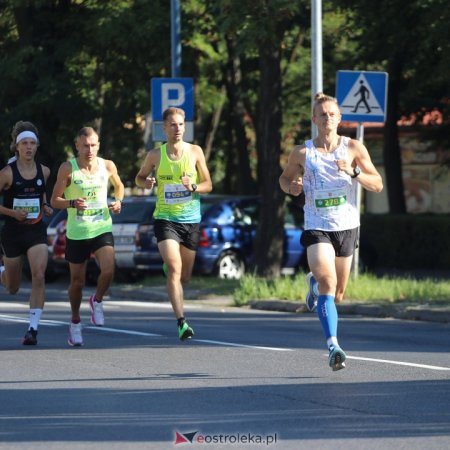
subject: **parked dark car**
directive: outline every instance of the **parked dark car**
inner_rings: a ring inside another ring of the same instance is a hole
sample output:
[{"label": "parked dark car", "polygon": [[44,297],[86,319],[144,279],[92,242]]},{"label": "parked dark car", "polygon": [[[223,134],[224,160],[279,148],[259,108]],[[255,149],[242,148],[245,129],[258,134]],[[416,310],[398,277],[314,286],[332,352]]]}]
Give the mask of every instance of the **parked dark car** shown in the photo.
[{"label": "parked dark car", "polygon": [[[194,271],[199,274],[210,275],[215,275],[221,278],[239,279],[253,263],[253,242],[258,225],[260,200],[256,197],[239,197],[207,195],[202,197],[202,218],[200,230],[201,234],[194,267]],[[284,252],[282,266],[282,273],[293,273],[306,266],[306,251],[300,243],[302,231],[301,215],[299,207],[290,204],[287,209],[284,228]],[[139,225],[136,236],[136,249],[134,257],[135,265],[138,270],[161,270],[162,260],[159,254],[153,228],[153,220],[148,223]]]}]

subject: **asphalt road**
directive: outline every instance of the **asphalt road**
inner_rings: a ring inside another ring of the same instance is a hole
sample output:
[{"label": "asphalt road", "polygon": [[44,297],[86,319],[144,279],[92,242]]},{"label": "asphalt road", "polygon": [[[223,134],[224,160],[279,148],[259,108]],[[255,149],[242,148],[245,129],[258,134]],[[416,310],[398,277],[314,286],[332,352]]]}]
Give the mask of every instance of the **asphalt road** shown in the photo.
[{"label": "asphalt road", "polygon": [[90,326],[87,296],[92,290],[87,289],[83,312],[85,346],[71,349],[67,344],[69,310],[66,293],[52,284],[48,289],[46,309],[39,328],[38,345],[31,348],[22,346],[20,340],[27,327],[28,289],[23,289],[14,298],[0,291],[0,449],[158,449],[183,448],[234,449],[257,448],[295,449],[450,449],[450,324],[341,316],[339,334],[341,344],[348,354],[347,369],[333,373],[327,365],[327,354],[318,320],[314,314],[295,314],[187,304],[186,314],[196,333],[194,340],[182,344],[176,337],[176,324],[169,304],[135,301],[119,298],[105,300],[106,325],[102,329]]}]

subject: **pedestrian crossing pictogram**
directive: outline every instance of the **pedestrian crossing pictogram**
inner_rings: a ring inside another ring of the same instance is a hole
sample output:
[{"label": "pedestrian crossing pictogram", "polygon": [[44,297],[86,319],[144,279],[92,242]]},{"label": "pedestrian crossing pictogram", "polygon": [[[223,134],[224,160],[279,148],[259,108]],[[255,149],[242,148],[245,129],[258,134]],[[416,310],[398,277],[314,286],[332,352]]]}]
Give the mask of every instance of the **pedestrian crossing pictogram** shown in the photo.
[{"label": "pedestrian crossing pictogram", "polygon": [[338,71],[337,76],[337,91],[336,95],[341,111],[343,120],[363,122],[384,122],[385,118],[385,113],[387,89],[387,73],[383,72]]}]

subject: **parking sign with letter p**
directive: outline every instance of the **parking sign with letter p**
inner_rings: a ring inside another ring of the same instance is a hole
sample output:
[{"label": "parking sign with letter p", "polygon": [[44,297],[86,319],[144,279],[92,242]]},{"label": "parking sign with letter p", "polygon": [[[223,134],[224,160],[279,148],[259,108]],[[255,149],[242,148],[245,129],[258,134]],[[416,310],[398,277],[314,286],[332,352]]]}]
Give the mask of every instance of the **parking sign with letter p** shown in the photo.
[{"label": "parking sign with letter p", "polygon": [[193,140],[194,101],[193,78],[153,78],[151,81],[151,100],[152,122],[152,141],[164,141],[166,138],[163,128],[163,112],[170,107],[177,107],[183,109],[185,113],[186,129],[184,139],[189,142]]},{"label": "parking sign with letter p", "polygon": [[177,107],[183,109],[186,115],[186,121],[193,121],[194,117],[193,78],[153,78],[151,81],[151,103],[152,117],[153,121],[162,121],[163,112],[169,107]]}]

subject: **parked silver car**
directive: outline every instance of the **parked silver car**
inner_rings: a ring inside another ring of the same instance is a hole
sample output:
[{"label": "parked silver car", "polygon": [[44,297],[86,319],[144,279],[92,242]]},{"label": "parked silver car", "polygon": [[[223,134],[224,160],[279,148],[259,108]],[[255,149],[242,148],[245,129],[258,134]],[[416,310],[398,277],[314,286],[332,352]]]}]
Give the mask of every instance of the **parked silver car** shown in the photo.
[{"label": "parked silver car", "polygon": [[[141,272],[136,271],[134,260],[135,244],[135,236],[139,224],[150,220],[155,207],[156,197],[152,196],[131,196],[124,198],[122,205],[122,210],[120,214],[112,214],[113,226],[113,232],[115,247],[116,278],[122,280],[134,280],[138,277],[143,275]],[[49,223],[47,231],[49,250],[49,262],[46,277],[48,281],[52,281],[61,273],[68,270],[68,265],[64,255],[65,249],[67,210],[65,209],[57,212]],[[98,274],[98,270],[94,255],[88,263],[87,278],[88,282],[95,283]]]}]

